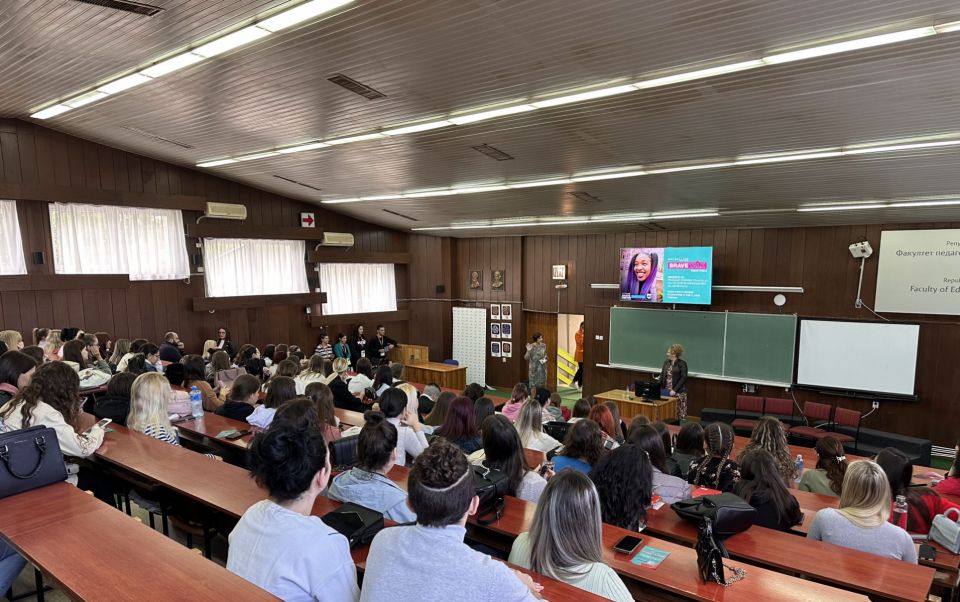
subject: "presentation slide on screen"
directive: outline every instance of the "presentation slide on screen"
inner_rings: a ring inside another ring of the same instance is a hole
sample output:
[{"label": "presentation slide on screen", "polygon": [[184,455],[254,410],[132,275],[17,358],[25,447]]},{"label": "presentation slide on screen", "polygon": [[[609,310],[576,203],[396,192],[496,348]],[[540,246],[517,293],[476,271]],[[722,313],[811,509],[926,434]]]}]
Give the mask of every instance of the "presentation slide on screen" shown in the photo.
[{"label": "presentation slide on screen", "polygon": [[960,315],[960,229],[942,229],[938,230],[882,231],[881,237],[875,307],[878,312],[942,314],[947,315]]},{"label": "presentation slide on screen", "polygon": [[621,300],[642,302],[696,304],[706,305],[711,303],[712,281],[712,247],[659,247],[655,248],[622,248],[620,254],[620,282]]}]

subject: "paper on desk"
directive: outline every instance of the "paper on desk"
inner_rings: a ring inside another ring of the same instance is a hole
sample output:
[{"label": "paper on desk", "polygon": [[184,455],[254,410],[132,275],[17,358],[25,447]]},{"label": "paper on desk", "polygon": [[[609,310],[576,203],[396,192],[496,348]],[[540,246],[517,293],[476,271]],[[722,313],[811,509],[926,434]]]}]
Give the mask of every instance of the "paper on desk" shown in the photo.
[{"label": "paper on desk", "polygon": [[644,546],[636,555],[631,562],[636,565],[645,567],[655,569],[669,556],[669,552],[648,546]]}]

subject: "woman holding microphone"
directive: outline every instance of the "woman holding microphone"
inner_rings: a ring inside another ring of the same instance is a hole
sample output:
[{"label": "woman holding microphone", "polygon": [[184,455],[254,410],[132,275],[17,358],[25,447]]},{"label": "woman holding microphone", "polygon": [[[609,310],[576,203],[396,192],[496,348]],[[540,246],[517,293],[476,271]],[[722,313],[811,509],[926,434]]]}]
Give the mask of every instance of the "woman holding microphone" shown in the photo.
[{"label": "woman holding microphone", "polygon": [[681,357],[683,353],[683,347],[679,344],[671,344],[666,353],[667,358],[662,367],[659,381],[662,389],[669,391],[669,396],[677,396],[677,419],[681,422],[685,419],[687,412],[687,382],[688,370],[687,363]]}]

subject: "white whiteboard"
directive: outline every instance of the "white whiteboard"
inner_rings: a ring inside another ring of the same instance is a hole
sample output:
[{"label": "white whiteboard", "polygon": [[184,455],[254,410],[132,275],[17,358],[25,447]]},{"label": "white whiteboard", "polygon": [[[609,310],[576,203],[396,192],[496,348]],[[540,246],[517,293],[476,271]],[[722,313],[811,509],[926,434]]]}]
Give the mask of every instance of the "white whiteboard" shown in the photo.
[{"label": "white whiteboard", "polygon": [[848,390],[905,395],[914,395],[919,329],[919,325],[815,320],[801,320],[799,355],[796,383],[800,385],[809,385]]},{"label": "white whiteboard", "polygon": [[485,374],[487,347],[487,312],[485,308],[471,308],[453,307],[453,359],[457,360],[460,366],[466,366],[466,380],[468,384],[473,383],[486,385]]}]

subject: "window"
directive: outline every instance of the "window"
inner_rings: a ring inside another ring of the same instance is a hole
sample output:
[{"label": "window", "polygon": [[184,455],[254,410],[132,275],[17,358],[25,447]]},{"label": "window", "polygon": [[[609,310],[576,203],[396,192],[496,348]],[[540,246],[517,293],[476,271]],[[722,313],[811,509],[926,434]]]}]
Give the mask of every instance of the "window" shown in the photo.
[{"label": "window", "polygon": [[21,275],[27,273],[24,256],[20,229],[15,201],[0,201],[0,232],[4,233],[0,237],[0,275]]},{"label": "window", "polygon": [[238,239],[208,238],[203,240],[203,249],[206,278],[207,297],[218,297],[307,293],[309,289],[306,276],[305,257],[305,246],[303,241]]},{"label": "window", "polygon": [[190,273],[181,212],[177,210],[64,203],[52,203],[49,208],[55,272],[59,274],[128,274],[131,280],[173,280],[189,278]]},{"label": "window", "polygon": [[322,315],[329,315],[389,311],[397,310],[394,264],[319,264],[319,275],[321,290],[327,294],[327,302],[322,305]]}]

